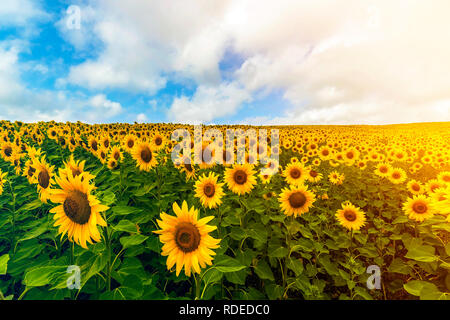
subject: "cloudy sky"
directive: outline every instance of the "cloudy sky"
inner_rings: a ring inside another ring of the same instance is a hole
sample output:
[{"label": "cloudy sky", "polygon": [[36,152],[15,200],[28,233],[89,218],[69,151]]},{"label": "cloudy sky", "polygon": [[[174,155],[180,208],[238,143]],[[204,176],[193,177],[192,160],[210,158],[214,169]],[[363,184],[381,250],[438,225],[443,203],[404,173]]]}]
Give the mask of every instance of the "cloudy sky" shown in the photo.
[{"label": "cloudy sky", "polygon": [[131,122],[224,123],[267,124],[377,124],[434,121],[450,121],[450,0],[396,0],[392,1],[338,0],[229,0],[173,0],[169,1],[135,0],[58,1],[50,0],[9,0],[0,2],[0,119],[31,121],[82,121],[90,123]]}]

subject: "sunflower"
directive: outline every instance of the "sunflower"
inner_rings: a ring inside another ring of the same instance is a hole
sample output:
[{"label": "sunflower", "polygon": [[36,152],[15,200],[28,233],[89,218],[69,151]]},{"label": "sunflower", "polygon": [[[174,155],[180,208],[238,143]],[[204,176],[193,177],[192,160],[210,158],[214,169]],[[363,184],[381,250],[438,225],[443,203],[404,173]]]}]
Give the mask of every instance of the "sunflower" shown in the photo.
[{"label": "sunflower", "polygon": [[347,201],[342,204],[342,209],[337,210],[336,217],[341,225],[350,230],[358,230],[365,224],[366,220],[365,213],[359,208]]},{"label": "sunflower", "polygon": [[34,174],[36,170],[33,166],[32,161],[31,159],[30,159],[26,161],[23,172],[23,176],[25,176],[28,180],[30,184],[36,183]]},{"label": "sunflower", "polygon": [[16,156],[17,150],[17,146],[14,144],[10,142],[4,142],[6,143],[2,143],[0,151],[0,153],[3,159],[6,161],[12,162],[14,159],[15,154]]},{"label": "sunflower", "polygon": [[[74,178],[75,177],[83,173],[84,172],[85,160],[74,160],[73,154],[72,153],[68,161],[64,162],[64,168],[60,168],[58,172],[60,177],[65,177],[71,174]],[[90,180],[94,178],[94,176],[88,173],[87,173],[86,177]]]},{"label": "sunflower", "polygon": [[151,139],[151,143],[155,151],[161,150],[165,146],[166,142],[166,140],[163,135],[159,134],[161,133],[156,132],[152,137]]},{"label": "sunflower", "polygon": [[61,189],[52,189],[50,199],[53,203],[59,203],[60,205],[50,210],[50,213],[54,213],[55,222],[54,226],[59,226],[58,234],[61,234],[61,239],[67,232],[69,240],[74,242],[87,249],[86,242],[93,244],[92,240],[96,242],[101,240],[97,225],[106,227],[107,225],[100,212],[105,211],[110,207],[101,204],[94,195],[91,195],[91,191],[95,188],[94,185],[89,184],[88,179],[82,179],[86,172],[74,177],[71,175],[64,177],[57,177],[56,180]]},{"label": "sunflower", "polygon": [[110,154],[110,158],[114,159],[117,163],[118,162],[122,160],[123,160],[123,155],[121,151],[119,146],[116,145],[111,148]]},{"label": "sunflower", "polygon": [[315,200],[315,194],[308,190],[307,186],[301,185],[291,185],[290,188],[283,189],[278,199],[280,203],[281,208],[284,212],[284,214],[290,216],[294,215],[294,217],[300,216],[304,213],[308,212]]},{"label": "sunflower", "polygon": [[123,140],[123,145],[124,149],[130,153],[131,153],[137,141],[137,140],[136,136],[132,134],[128,134]]},{"label": "sunflower", "polygon": [[4,174],[0,168],[0,196],[3,192],[4,184],[6,180],[6,178],[7,172],[4,172]]},{"label": "sunflower", "polygon": [[40,198],[42,202],[46,203],[50,195],[50,190],[54,182],[53,178],[53,174],[54,166],[50,166],[46,161],[44,156],[40,159],[37,158],[33,159],[32,167],[36,169],[33,180],[37,182],[37,189],[39,193]]},{"label": "sunflower", "polygon": [[212,264],[213,257],[216,253],[210,249],[219,249],[220,239],[215,239],[208,234],[215,230],[216,226],[206,225],[215,217],[209,216],[198,220],[198,211],[193,206],[190,210],[185,200],[183,201],[181,209],[177,203],[173,203],[173,210],[176,215],[176,217],[161,212],[161,220],[156,220],[161,229],[153,232],[159,235],[160,241],[164,244],[162,248],[162,255],[167,257],[167,269],[170,270],[176,263],[176,275],[178,276],[184,266],[185,275],[189,277],[191,274],[191,269],[195,273],[200,273],[202,268]]},{"label": "sunflower", "polygon": [[425,186],[428,193],[430,195],[435,192],[435,190],[439,189],[440,188],[445,187],[445,183],[442,182],[436,179],[432,179],[428,181]]},{"label": "sunflower", "polygon": [[389,181],[390,181],[395,184],[399,184],[404,182],[405,181],[407,177],[406,173],[403,169],[399,168],[393,168],[390,172],[389,176],[388,177]]},{"label": "sunflower", "polygon": [[391,165],[386,163],[378,163],[376,167],[375,174],[381,177],[388,177],[393,169]]},{"label": "sunflower", "polygon": [[284,170],[282,174],[285,178],[286,182],[291,185],[298,185],[303,184],[303,183],[307,177],[308,172],[307,170],[302,164],[298,163],[289,163]]},{"label": "sunflower", "polygon": [[115,159],[110,156],[108,159],[106,165],[107,163],[107,168],[111,170],[112,170],[118,167],[118,163]]},{"label": "sunflower", "polygon": [[153,150],[152,149],[151,145],[147,142],[141,142],[137,144],[136,145],[135,147],[132,151],[132,157],[136,160],[137,164],[136,166],[141,170],[146,171],[150,171],[153,167],[157,165],[157,161]]},{"label": "sunflower", "polygon": [[450,171],[444,171],[446,172],[442,172],[438,174],[437,178],[439,181],[448,185],[450,185]]},{"label": "sunflower", "polygon": [[336,171],[332,171],[329,175],[328,177],[330,182],[333,184],[340,185],[342,184],[345,178],[345,176],[344,174],[340,174]]},{"label": "sunflower", "polygon": [[227,168],[225,171],[225,180],[229,189],[234,193],[240,195],[248,193],[253,189],[256,182],[255,173],[252,165],[248,164],[236,164],[231,168]]},{"label": "sunflower", "polygon": [[434,207],[432,199],[423,195],[414,195],[413,198],[408,198],[403,205],[403,210],[406,215],[411,219],[416,221],[421,222],[433,216],[436,211]]},{"label": "sunflower", "polygon": [[415,195],[418,195],[424,193],[425,190],[423,185],[419,182],[413,179],[407,183],[407,188],[409,192]]},{"label": "sunflower", "polygon": [[317,182],[321,180],[322,178],[322,174],[317,172],[317,171],[310,167],[307,168],[307,173],[306,180],[310,181],[311,182]]},{"label": "sunflower", "polygon": [[97,154],[96,153],[99,149],[99,143],[96,137],[92,136],[90,136],[88,140],[88,145],[93,154]]},{"label": "sunflower", "polygon": [[273,176],[266,174],[260,174],[259,177],[262,183],[265,184],[269,184],[271,180],[271,177]]},{"label": "sunflower", "polygon": [[204,207],[208,207],[210,209],[215,208],[222,203],[221,199],[224,194],[222,187],[224,183],[217,183],[218,176],[211,172],[210,172],[208,176],[205,174],[198,179],[195,184],[195,197],[200,198],[200,202]]}]

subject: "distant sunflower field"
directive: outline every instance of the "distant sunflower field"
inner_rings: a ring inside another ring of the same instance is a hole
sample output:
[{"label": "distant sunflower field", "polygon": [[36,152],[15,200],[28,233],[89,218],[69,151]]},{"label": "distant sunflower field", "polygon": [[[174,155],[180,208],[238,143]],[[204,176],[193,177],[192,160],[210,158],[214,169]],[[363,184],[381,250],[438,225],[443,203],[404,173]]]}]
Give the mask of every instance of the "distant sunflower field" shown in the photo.
[{"label": "distant sunflower field", "polygon": [[[0,121],[0,299],[14,300],[111,299],[272,299],[450,299],[450,123],[432,123],[380,126],[295,126],[263,127],[278,130],[279,147],[267,146],[267,154],[277,156],[277,162],[223,164],[185,161],[193,159],[193,153],[183,154],[175,162],[171,157],[175,144],[171,133],[182,128],[194,137],[194,127],[180,124],[96,124],[47,122],[31,123]],[[368,288],[370,266],[380,268],[379,288]],[[74,288],[69,286],[70,266],[79,268],[79,284]],[[245,136],[244,146],[260,145],[256,138]],[[213,126],[222,132],[230,128],[250,129],[248,126]],[[226,158],[230,155],[222,144],[223,152],[213,156]],[[201,144],[202,151],[207,151],[214,142]],[[261,167],[271,170],[271,174],[261,174]]]}]

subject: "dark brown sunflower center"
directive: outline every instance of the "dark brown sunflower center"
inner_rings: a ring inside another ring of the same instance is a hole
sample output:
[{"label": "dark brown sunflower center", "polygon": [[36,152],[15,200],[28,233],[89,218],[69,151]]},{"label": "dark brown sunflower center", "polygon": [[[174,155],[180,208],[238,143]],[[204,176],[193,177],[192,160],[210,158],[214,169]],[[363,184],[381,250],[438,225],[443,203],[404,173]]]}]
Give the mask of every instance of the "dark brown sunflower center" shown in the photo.
[{"label": "dark brown sunflower center", "polygon": [[204,190],[203,190],[205,195],[210,198],[214,196],[215,192],[215,186],[213,184],[209,183],[204,186]]},{"label": "dark brown sunflower center", "polygon": [[81,174],[81,171],[77,168],[71,168],[72,173],[73,177],[75,177]]},{"label": "dark brown sunflower center", "polygon": [[316,171],[312,170],[311,172],[310,170],[310,176],[314,178],[318,176],[318,173]]},{"label": "dark brown sunflower center", "polygon": [[98,147],[97,143],[95,140],[91,145],[93,150],[96,151],[97,151]]},{"label": "dark brown sunflower center", "polygon": [[381,173],[387,173],[388,170],[387,167],[381,167],[380,170]]},{"label": "dark brown sunflower center", "polygon": [[291,177],[295,179],[298,179],[301,175],[301,173],[299,169],[294,168],[294,170],[293,168],[290,172]]},{"label": "dark brown sunflower center", "polygon": [[127,144],[128,148],[133,148],[134,144],[134,141],[132,140],[128,140]]},{"label": "dark brown sunflower center", "polygon": [[158,146],[162,144],[162,138],[161,137],[157,137],[155,140],[155,144]]},{"label": "dark brown sunflower center", "polygon": [[233,178],[234,180],[237,184],[242,185],[246,183],[247,181],[247,173],[242,170],[237,170],[234,174]]},{"label": "dark brown sunflower center", "polygon": [[344,213],[344,217],[346,220],[351,222],[356,220],[357,217],[355,212],[351,210],[345,210]]},{"label": "dark brown sunflower center", "polygon": [[443,181],[448,182],[450,182],[450,175],[446,175],[443,177]]},{"label": "dark brown sunflower center", "polygon": [[109,140],[105,140],[103,144],[104,144],[105,148],[108,148],[109,146]]},{"label": "dark brown sunflower center", "polygon": [[348,159],[352,159],[354,156],[355,155],[351,152],[348,152],[346,155]]},{"label": "dark brown sunflower center", "polygon": [[420,191],[420,186],[417,184],[413,184],[412,186],[412,190],[416,191]]},{"label": "dark brown sunflower center", "polygon": [[34,169],[36,168],[30,167],[29,168],[27,173],[29,177],[32,177],[34,174],[36,170]]},{"label": "dark brown sunflower center", "polygon": [[179,249],[184,252],[187,253],[191,252],[195,250],[199,247],[201,237],[198,228],[191,223],[187,222],[182,222],[177,226],[175,236],[175,241]]},{"label": "dark brown sunflower center", "polygon": [[120,156],[119,152],[114,153],[114,156],[113,156],[115,160],[118,160]]},{"label": "dark brown sunflower center", "polygon": [[185,162],[184,167],[188,172],[192,172],[193,170],[192,165],[190,163],[186,163]]},{"label": "dark brown sunflower center", "polygon": [[50,178],[48,171],[44,169],[44,170],[39,173],[38,178],[38,182],[41,187],[45,189],[49,186]]},{"label": "dark brown sunflower center", "polygon": [[329,151],[327,150],[323,150],[322,153],[323,156],[328,156],[329,155]]},{"label": "dark brown sunflower center", "polygon": [[146,163],[149,163],[152,159],[152,153],[150,149],[146,147],[147,148],[144,148],[141,152],[141,156],[142,160]]},{"label": "dark brown sunflower center", "polygon": [[291,194],[288,200],[291,207],[295,209],[300,208],[305,205],[305,204],[307,200],[305,195],[301,192],[295,192]]},{"label": "dark brown sunflower center", "polygon": [[399,179],[401,177],[400,173],[396,172],[394,172],[392,176],[394,179]]},{"label": "dark brown sunflower center", "polygon": [[63,208],[65,213],[68,218],[74,222],[82,225],[88,223],[91,213],[91,208],[88,200],[87,195],[79,191],[72,191],[65,200],[63,204]]},{"label": "dark brown sunflower center", "polygon": [[10,157],[12,153],[12,148],[8,146],[8,147],[5,148],[4,152],[7,157]]},{"label": "dark brown sunflower center", "polygon": [[426,212],[427,210],[427,205],[425,203],[419,202],[417,202],[413,204],[413,209],[415,213],[422,214]]}]

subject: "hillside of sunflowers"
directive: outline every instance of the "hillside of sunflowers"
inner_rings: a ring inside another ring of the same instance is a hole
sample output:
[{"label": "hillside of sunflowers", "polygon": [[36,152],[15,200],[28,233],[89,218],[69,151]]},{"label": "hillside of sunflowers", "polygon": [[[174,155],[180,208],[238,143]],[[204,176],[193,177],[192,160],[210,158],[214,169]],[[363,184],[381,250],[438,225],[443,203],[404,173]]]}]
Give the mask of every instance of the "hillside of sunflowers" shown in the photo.
[{"label": "hillside of sunflowers", "polygon": [[[192,162],[194,152],[181,155],[175,162],[170,156],[177,143],[171,133],[182,128],[191,135],[194,145],[194,126],[178,124],[100,124],[42,122],[32,123],[0,121],[0,300],[164,300],[171,299],[232,300],[289,299],[362,300],[449,299],[450,292],[450,123],[425,123],[379,126],[284,126],[263,128],[278,130],[279,148],[267,143],[266,155],[276,155],[277,162],[236,163]],[[380,277],[376,287],[369,287],[370,268],[378,268]],[[69,285],[70,266],[80,271],[75,289]],[[253,136],[243,136],[247,149],[260,142]],[[223,133],[230,128],[248,130],[248,126],[213,126]],[[217,142],[213,141],[200,143],[203,155]],[[261,174],[262,167],[271,170],[271,174]],[[219,145],[226,159],[225,145]]]}]

